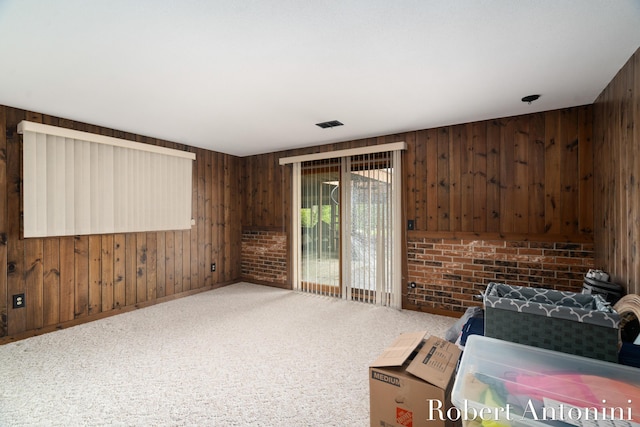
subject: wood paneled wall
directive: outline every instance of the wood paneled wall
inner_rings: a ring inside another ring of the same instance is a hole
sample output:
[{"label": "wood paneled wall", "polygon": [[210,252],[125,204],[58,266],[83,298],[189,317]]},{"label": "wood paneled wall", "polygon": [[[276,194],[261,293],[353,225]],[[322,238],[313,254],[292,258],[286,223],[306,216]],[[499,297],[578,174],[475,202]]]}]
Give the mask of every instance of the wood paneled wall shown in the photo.
[{"label": "wood paneled wall", "polygon": [[425,130],[407,134],[408,149],[406,155],[406,210],[408,219],[414,219],[417,231],[490,233],[527,236],[552,235],[572,238],[577,235],[591,235],[593,227],[593,213],[592,113],[591,106],[581,107]]},{"label": "wood paneled wall", "polygon": [[283,157],[400,141],[406,141],[409,147],[404,155],[405,218],[415,220],[415,233],[471,233],[495,236],[505,235],[554,237],[563,240],[575,238],[591,240],[593,228],[593,177],[592,106],[567,109],[418,131],[244,158],[243,191],[244,227],[287,227],[290,209],[291,179],[290,166],[278,166],[278,159]]},{"label": "wood paneled wall", "polygon": [[[240,158],[168,142],[62,119],[0,105],[0,343],[15,338],[91,320],[135,308],[209,289],[238,280],[240,275],[241,216],[240,205]],[[20,233],[22,165],[22,136],[17,133],[17,125],[22,119],[151,144],[195,152],[192,210],[196,223],[191,230],[29,239],[23,239]],[[26,307],[12,309],[12,295],[25,293]],[[216,272],[209,271],[211,262],[216,262]]]},{"label": "wood paneled wall", "polygon": [[597,99],[594,105],[594,152],[596,161],[595,172],[595,203],[594,207],[595,225],[594,233],[596,256],[596,266],[608,272],[614,281],[625,285],[628,293],[640,294],[640,210],[640,48],[628,61]]},{"label": "wood paneled wall", "polygon": [[[593,162],[593,106],[572,108],[424,130],[243,158],[243,228],[248,229],[276,229],[289,231],[291,200],[291,166],[278,166],[278,158],[402,141],[407,142],[408,148],[403,157],[404,216],[415,221],[415,230],[406,232],[407,237],[470,239],[559,242],[592,242],[594,193]],[[402,271],[406,271],[406,257]]]}]

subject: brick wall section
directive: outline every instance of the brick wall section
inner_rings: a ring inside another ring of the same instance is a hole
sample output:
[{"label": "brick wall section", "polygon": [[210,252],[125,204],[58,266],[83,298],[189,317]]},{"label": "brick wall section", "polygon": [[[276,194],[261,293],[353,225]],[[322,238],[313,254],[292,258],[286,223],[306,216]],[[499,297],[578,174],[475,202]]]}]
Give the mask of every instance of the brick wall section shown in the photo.
[{"label": "brick wall section", "polygon": [[287,238],[285,233],[280,231],[265,231],[243,230],[242,236],[241,255],[242,259],[241,264],[241,275],[244,280],[253,280],[278,284],[286,284],[287,278]]},{"label": "brick wall section", "polygon": [[408,289],[407,304],[425,311],[438,310],[453,312],[464,312],[468,306],[481,304],[480,300],[474,299],[492,281],[516,285],[547,288],[565,291],[581,292],[584,275],[594,264],[594,249],[592,243],[570,243],[514,241],[414,238],[408,236],[408,283],[413,282],[417,285],[415,289]]}]

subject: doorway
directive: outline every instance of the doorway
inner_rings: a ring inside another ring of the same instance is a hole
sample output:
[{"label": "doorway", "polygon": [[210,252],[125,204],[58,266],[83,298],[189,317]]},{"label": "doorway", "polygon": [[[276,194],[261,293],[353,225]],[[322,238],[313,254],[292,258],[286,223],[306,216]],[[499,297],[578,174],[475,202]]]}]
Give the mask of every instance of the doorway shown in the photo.
[{"label": "doorway", "polygon": [[401,242],[401,211],[400,160],[401,150],[358,154],[324,159],[303,161],[294,164],[294,233],[294,289],[306,292],[401,308],[400,282],[401,278],[400,246]]}]

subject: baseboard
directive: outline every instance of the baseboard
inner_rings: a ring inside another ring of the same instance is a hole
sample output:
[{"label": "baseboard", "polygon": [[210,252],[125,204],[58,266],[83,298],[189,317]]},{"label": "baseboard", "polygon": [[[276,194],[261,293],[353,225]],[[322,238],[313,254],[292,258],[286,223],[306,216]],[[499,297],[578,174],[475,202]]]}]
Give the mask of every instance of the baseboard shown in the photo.
[{"label": "baseboard", "polygon": [[190,290],[171,295],[166,296],[128,306],[117,308],[104,312],[98,313],[94,315],[86,316],[61,323],[21,333],[0,338],[0,345],[1,345],[52,332],[76,326],[109,317],[133,311],[139,309],[181,298],[216,289],[233,284],[241,282],[243,280],[231,280],[233,281],[222,282],[200,288]]}]

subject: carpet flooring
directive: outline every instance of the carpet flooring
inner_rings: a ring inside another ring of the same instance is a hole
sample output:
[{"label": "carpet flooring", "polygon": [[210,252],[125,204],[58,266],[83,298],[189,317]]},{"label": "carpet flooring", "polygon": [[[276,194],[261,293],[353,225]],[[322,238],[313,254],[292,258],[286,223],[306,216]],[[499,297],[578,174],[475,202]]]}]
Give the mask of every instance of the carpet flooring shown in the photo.
[{"label": "carpet flooring", "polygon": [[0,426],[369,426],[368,364],[401,333],[423,330],[441,337],[456,319],[410,311],[404,311],[245,283],[241,283],[0,346]]}]

